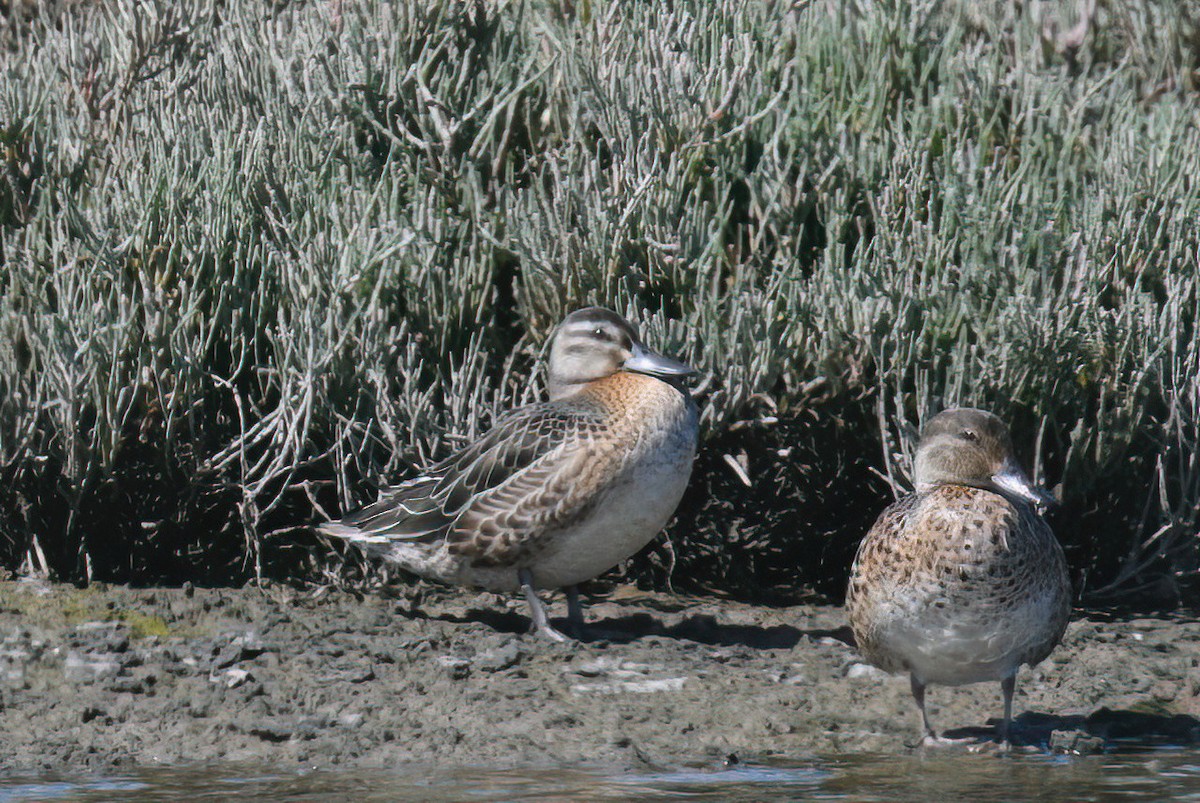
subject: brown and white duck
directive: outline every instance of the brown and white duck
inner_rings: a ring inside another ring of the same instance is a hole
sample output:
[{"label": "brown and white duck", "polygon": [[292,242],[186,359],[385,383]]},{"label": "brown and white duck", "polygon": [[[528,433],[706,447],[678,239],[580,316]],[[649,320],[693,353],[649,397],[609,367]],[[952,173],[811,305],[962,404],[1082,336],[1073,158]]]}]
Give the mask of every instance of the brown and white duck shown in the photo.
[{"label": "brown and white duck", "polygon": [[929,684],[958,685],[987,681],[1000,681],[1004,703],[1001,742],[1008,744],[1016,675],[1021,664],[1034,665],[1045,659],[1060,641],[1070,616],[1072,592],[1063,551],[1037,508],[1054,500],[1032,483],[1015,459],[1007,426],[997,417],[980,409],[960,408],[937,413],[922,429],[915,461],[915,490],[886,509],[861,543],[852,568],[846,604],[859,651],[868,662],[890,673],[909,673],[912,693],[920,713],[922,743],[941,743],[925,710],[925,690]]},{"label": "brown and white duck", "polygon": [[591,307],[570,313],[554,332],[548,367],[548,401],[518,408],[501,417],[486,435],[413,479],[383,492],[377,502],[319,529],[361,547],[366,553],[432,580],[502,592],[523,590],[537,632],[556,639],[564,637],[551,627],[536,590],[566,588],[571,626],[577,629],[583,620],[575,585],[597,576],[639,551],[662,530],[678,505],[690,477],[698,435],[697,409],[681,381],[695,372],[686,365],[648,350],[632,324],[607,309]]}]

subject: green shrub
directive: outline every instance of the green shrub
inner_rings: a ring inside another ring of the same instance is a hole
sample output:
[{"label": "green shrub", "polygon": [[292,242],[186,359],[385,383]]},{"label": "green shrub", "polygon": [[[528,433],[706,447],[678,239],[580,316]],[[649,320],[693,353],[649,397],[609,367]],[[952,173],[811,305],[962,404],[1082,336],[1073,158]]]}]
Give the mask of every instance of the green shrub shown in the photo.
[{"label": "green shrub", "polygon": [[687,0],[670,4],[598,2],[229,2],[0,4],[0,349],[0,554],[7,566],[69,578],[236,581],[264,572],[318,572],[326,551],[295,527],[370,498],[370,484],[394,480],[484,430],[499,410],[537,397],[537,362],[551,327],[572,307],[600,302],[641,321],[647,340],[704,370],[705,453],[668,540],[631,565],[638,578],[682,587],[773,598],[811,589],[838,595],[857,539],[908,476],[911,425],[946,403],[985,406],[1011,421],[1022,453],[1061,488],[1064,505],[1053,517],[1081,586],[1094,600],[1132,591],[1169,602],[1200,569],[1200,347],[1197,342],[1200,194],[1200,3],[1142,0],[1090,10],[1075,3]]}]

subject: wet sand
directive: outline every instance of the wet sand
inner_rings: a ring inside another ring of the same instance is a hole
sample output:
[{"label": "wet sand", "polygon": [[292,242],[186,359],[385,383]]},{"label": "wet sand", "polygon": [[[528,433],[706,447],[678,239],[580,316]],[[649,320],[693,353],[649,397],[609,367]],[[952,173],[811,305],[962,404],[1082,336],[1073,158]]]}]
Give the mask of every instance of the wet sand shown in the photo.
[{"label": "wet sand", "polygon": [[[117,768],[247,761],[280,769],[383,768],[405,765],[516,767],[591,766],[622,770],[797,759],[818,755],[910,752],[916,721],[906,678],[885,675],[860,662],[849,641],[844,614],[835,606],[760,607],[710,598],[686,598],[621,587],[609,598],[590,603],[584,641],[559,645],[528,634],[523,604],[493,595],[424,586],[404,597],[343,592],[303,593],[283,586],[239,589],[134,589],[96,586],[86,589],[29,581],[0,583],[0,746],[8,771],[110,771]],[[1018,744],[1029,750],[1091,751],[1120,745],[1197,744],[1200,736],[1200,624],[1188,617],[1121,618],[1076,611],[1063,644],[1038,668],[1022,671],[1017,684]],[[957,735],[986,739],[1001,708],[998,683],[951,689],[932,686],[929,699],[935,724]],[[554,613],[565,613],[561,597],[553,598]]]}]

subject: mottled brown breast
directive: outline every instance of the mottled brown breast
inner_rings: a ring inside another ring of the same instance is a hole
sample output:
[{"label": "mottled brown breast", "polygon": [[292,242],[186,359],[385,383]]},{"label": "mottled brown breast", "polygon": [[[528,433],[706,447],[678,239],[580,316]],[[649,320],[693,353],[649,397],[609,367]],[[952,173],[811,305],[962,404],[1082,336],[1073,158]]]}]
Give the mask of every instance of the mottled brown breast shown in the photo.
[{"label": "mottled brown breast", "polygon": [[611,423],[613,440],[623,440],[626,448],[634,448],[634,443],[646,440],[660,442],[694,435],[691,431],[696,415],[695,405],[687,393],[661,380],[641,374],[626,372],[620,372],[591,384],[583,393],[596,400],[599,406],[606,411]]}]

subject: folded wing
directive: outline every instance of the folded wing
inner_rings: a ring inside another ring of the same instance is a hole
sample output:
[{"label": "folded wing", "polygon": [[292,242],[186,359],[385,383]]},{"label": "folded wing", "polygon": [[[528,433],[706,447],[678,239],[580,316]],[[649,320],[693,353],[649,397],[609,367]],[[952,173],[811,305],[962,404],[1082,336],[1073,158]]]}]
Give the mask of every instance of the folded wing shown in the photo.
[{"label": "folded wing", "polygon": [[327,534],[383,547],[393,541],[447,542],[451,550],[482,565],[502,565],[519,559],[525,551],[537,548],[542,536],[584,514],[597,500],[597,477],[612,476],[609,463],[619,456],[602,446],[607,427],[602,409],[579,399],[528,405],[505,416],[479,440],[431,468],[427,473],[382,492],[378,501],[340,520],[321,526]]}]

